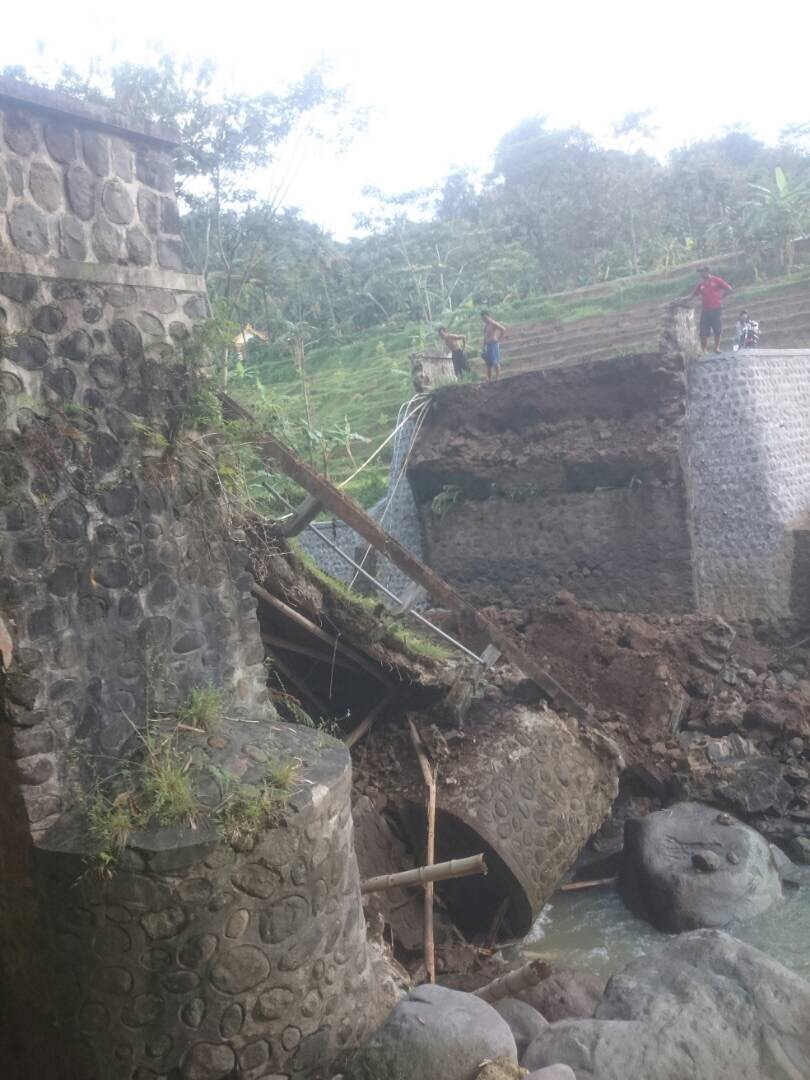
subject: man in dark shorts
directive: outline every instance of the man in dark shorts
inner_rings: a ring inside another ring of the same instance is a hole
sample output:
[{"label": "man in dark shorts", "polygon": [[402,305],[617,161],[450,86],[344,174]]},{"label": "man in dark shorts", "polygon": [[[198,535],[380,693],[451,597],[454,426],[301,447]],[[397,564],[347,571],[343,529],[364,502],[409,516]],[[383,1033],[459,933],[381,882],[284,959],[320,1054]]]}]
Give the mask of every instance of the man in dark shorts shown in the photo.
[{"label": "man in dark shorts", "polygon": [[505,332],[505,327],[493,319],[487,311],[482,311],[481,316],[484,322],[484,341],[482,353],[482,357],[485,361],[488,380],[499,377],[501,361],[500,352],[500,342]]},{"label": "man in dark shorts", "polygon": [[466,352],[466,336],[449,332],[446,327],[440,326],[437,331],[446,348],[450,351],[455,374],[458,379],[470,370]]},{"label": "man in dark shorts", "polygon": [[720,353],[720,341],[722,330],[722,302],[725,295],[733,289],[724,279],[712,274],[708,266],[704,266],[699,269],[701,280],[687,297],[682,298],[683,302],[688,302],[699,296],[702,304],[699,332],[702,352],[706,352],[710,333],[714,335],[714,352]]}]

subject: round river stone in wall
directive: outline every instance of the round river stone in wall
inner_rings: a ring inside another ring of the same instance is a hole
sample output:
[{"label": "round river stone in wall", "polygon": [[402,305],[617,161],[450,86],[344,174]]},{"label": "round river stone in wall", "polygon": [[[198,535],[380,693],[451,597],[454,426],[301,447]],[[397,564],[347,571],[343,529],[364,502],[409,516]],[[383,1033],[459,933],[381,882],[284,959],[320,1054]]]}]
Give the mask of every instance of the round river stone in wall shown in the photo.
[{"label": "round river stone in wall", "polygon": [[181,272],[185,270],[182,241],[166,238],[161,238],[158,242],[158,261],[161,267],[165,269]]},{"label": "round river stone in wall", "polygon": [[47,148],[53,159],[62,164],[71,164],[76,158],[75,142],[75,134],[74,129],[58,121],[49,121],[44,126],[44,137]]},{"label": "round river stone in wall", "polygon": [[36,255],[43,255],[48,252],[50,245],[47,219],[41,211],[31,205],[23,204],[14,208],[8,216],[8,224],[12,239],[17,248],[26,253]]},{"label": "round river stone in wall", "polygon": [[84,158],[87,165],[94,174],[102,179],[109,173],[109,144],[106,136],[89,128],[82,133],[82,146]]},{"label": "round river stone in wall", "polygon": [[138,211],[141,222],[147,231],[152,234],[157,234],[159,221],[159,201],[157,196],[153,193],[142,188],[138,194],[137,201]]},{"label": "round river stone in wall", "polygon": [[29,176],[29,189],[33,198],[42,209],[53,212],[59,209],[62,203],[62,196],[61,181],[51,166],[44,162],[35,161],[30,165]]},{"label": "round river stone in wall", "polygon": [[32,335],[19,335],[14,346],[7,350],[13,363],[29,371],[37,370],[45,366],[49,358],[49,350],[47,345],[42,339]]},{"label": "round river stone in wall", "polygon": [[91,173],[81,165],[73,165],[67,170],[66,181],[68,199],[75,214],[83,221],[89,221],[93,216],[95,208],[95,181]]},{"label": "round river stone in wall", "polygon": [[116,227],[101,219],[97,219],[92,225],[92,244],[93,250],[100,263],[116,263],[121,254],[122,240],[122,234]]},{"label": "round river stone in wall", "polygon": [[59,224],[59,248],[61,257],[74,261],[85,261],[87,254],[87,247],[84,227],[78,218],[68,215],[63,215]]},{"label": "round river stone in wall", "polygon": [[74,331],[62,340],[59,345],[59,354],[77,362],[86,362],[92,354],[93,348],[91,338],[86,331],[80,329]]},{"label": "round river stone in wall", "polygon": [[142,227],[137,226],[128,230],[126,239],[128,260],[136,266],[148,266],[152,260],[152,246]]},{"label": "round river stone in wall", "polygon": [[57,333],[61,330],[65,323],[66,317],[63,311],[59,308],[53,305],[44,305],[37,310],[33,320],[33,327],[42,333],[49,334]]},{"label": "round river stone in wall", "polygon": [[32,126],[26,117],[14,111],[9,111],[5,113],[3,124],[5,140],[9,147],[17,153],[26,156],[31,153],[35,145],[35,136]]},{"label": "round river stone in wall", "polygon": [[124,184],[119,179],[111,179],[105,183],[102,192],[102,206],[108,218],[114,223],[125,225],[130,223],[134,214],[134,205],[131,197]]}]

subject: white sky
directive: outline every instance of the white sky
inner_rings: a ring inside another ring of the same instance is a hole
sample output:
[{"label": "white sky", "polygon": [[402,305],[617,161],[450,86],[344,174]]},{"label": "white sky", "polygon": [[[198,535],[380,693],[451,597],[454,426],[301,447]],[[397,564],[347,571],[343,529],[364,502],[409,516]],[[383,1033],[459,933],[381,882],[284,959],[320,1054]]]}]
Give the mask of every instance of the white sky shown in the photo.
[{"label": "white sky", "polygon": [[374,109],[368,128],[345,153],[310,146],[286,200],[342,237],[351,232],[353,212],[362,208],[361,188],[371,184],[391,193],[431,184],[457,164],[486,168],[498,138],[525,117],[544,113],[555,126],[577,124],[601,137],[628,111],[653,108],[658,153],[740,123],[761,138],[773,139],[786,124],[810,120],[807,57],[810,5],[806,0],[787,0],[772,9],[762,3],[680,0],[665,5],[651,0],[582,0],[578,2],[415,0],[396,5],[379,0],[216,0],[139,0],[135,5],[44,0],[32,5],[6,0],[0,33],[0,65],[18,63],[41,74],[64,62],[82,70],[91,58],[145,62],[155,55],[153,42],[178,55],[216,59],[226,86],[257,92],[294,79],[322,56],[332,62],[335,82],[349,87],[353,103]]}]

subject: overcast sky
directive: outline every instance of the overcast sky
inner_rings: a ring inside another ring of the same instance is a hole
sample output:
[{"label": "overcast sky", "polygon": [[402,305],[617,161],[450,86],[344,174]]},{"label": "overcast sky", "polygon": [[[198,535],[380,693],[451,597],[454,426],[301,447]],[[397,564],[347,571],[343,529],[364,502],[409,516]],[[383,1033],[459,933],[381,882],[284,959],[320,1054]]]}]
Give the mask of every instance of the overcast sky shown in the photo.
[{"label": "overcast sky", "polygon": [[349,88],[353,103],[373,110],[368,128],[345,153],[310,146],[286,200],[343,238],[352,230],[353,213],[362,208],[361,189],[368,184],[393,192],[431,184],[457,164],[486,168],[498,138],[526,116],[546,115],[554,126],[578,124],[602,138],[627,111],[651,108],[657,129],[656,152],[742,124],[759,137],[773,139],[786,124],[810,121],[807,63],[810,2],[792,0],[776,5],[679,0],[666,5],[650,0],[582,0],[578,3],[501,0],[483,4],[470,0],[409,0],[405,3],[323,0],[219,0],[140,0],[135,4],[42,0],[29,6],[7,0],[0,32],[0,65],[16,63],[43,74],[64,62],[83,70],[91,58],[145,62],[155,55],[154,41],[175,54],[217,60],[225,85],[250,91],[276,88],[324,57],[332,63],[334,81]]}]

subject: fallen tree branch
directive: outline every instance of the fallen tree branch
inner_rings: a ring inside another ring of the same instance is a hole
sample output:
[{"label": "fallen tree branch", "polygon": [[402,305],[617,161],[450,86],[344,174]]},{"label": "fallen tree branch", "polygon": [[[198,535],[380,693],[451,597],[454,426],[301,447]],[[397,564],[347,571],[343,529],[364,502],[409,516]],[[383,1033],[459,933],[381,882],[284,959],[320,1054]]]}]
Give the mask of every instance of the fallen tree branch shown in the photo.
[{"label": "fallen tree branch", "polygon": [[506,997],[512,996],[536,985],[551,974],[552,969],[546,961],[538,958],[527,964],[496,979],[472,993],[488,1002],[494,1002]]},{"label": "fallen tree branch", "polygon": [[371,878],[361,884],[361,892],[365,893],[406,886],[431,883],[436,881],[488,873],[483,854],[465,858],[416,868],[396,873]]}]

